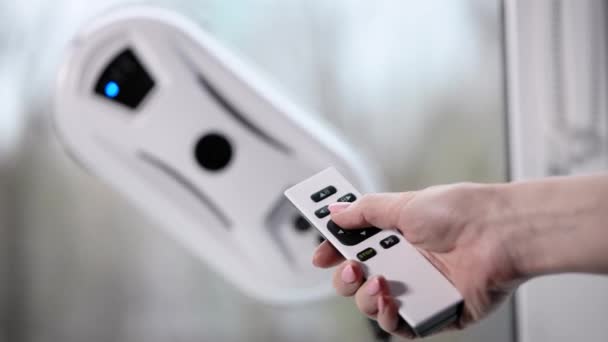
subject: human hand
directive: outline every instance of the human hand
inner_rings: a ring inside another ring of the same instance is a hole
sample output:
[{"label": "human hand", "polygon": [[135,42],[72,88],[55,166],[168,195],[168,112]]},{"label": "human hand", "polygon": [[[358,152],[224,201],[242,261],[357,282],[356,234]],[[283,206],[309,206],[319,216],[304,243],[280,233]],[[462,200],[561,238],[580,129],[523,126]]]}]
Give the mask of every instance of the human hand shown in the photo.
[{"label": "human hand", "polygon": [[[486,316],[514,289],[520,276],[508,243],[510,225],[502,223],[504,204],[493,185],[455,184],[432,187],[414,192],[374,194],[366,195],[354,203],[335,203],[329,206],[334,222],[345,229],[372,226],[385,229],[397,229],[438,269],[453,283],[463,296],[465,304],[460,319],[448,328],[461,328]],[[312,264],[324,268],[339,265],[333,276],[333,286],[341,296],[354,296],[358,309],[370,318],[378,320],[380,326],[389,333],[409,338],[415,337],[412,332],[405,324],[399,324],[398,308],[390,295],[386,280],[380,276],[364,279],[362,268],[358,262],[353,260],[346,261],[329,242],[325,241],[315,251]],[[400,260],[394,260],[395,265],[399,265]]]}]

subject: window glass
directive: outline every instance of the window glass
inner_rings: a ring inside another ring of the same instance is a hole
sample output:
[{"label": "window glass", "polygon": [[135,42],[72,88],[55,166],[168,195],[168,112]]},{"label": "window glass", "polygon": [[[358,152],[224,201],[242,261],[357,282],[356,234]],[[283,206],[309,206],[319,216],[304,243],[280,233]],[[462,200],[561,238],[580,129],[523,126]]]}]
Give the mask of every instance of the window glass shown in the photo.
[{"label": "window glass", "polygon": [[[163,233],[127,201],[69,160],[58,144],[49,125],[49,93],[64,47],[81,25],[126,1],[7,1],[0,3],[0,160],[0,214],[0,236],[3,264],[2,304],[7,307],[6,333],[12,341],[29,341],[369,341],[372,336],[367,323],[349,299],[335,298],[296,307],[270,307],[243,296]],[[461,181],[499,181],[505,178],[505,156],[500,1],[474,0],[439,1],[283,0],[160,0],[146,2],[172,9],[194,20],[270,79],[276,87],[326,125],[337,131],[386,177],[388,187],[395,191],[414,189],[438,183]],[[438,337],[436,341],[509,340],[510,314],[506,305],[495,316],[470,330]]]}]

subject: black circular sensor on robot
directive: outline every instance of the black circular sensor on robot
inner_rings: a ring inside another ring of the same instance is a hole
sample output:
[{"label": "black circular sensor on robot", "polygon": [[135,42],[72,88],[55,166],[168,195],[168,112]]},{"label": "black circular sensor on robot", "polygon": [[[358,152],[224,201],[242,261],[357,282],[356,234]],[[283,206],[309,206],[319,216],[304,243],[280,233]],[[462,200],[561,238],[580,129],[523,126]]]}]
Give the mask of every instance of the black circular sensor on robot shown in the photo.
[{"label": "black circular sensor on robot", "polygon": [[232,147],[227,138],[217,133],[210,133],[201,137],[196,144],[195,149],[195,157],[200,166],[211,171],[218,171],[226,167],[229,163],[232,157]]},{"label": "black circular sensor on robot", "polygon": [[293,223],[296,230],[296,231],[303,232],[307,231],[311,228],[311,224],[304,217],[300,215],[295,215]]}]

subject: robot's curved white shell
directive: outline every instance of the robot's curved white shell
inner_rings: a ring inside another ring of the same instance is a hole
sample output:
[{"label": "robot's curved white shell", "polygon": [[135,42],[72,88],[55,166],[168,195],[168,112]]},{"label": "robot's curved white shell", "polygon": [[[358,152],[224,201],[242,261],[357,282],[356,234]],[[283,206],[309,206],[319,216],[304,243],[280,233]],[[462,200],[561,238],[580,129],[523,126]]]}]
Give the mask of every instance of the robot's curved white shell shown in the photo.
[{"label": "robot's curved white shell", "polygon": [[84,166],[130,199],[159,222],[168,233],[237,286],[254,297],[273,302],[290,302],[311,299],[329,293],[329,275],[310,266],[311,252],[319,239],[313,230],[302,232],[307,225],[282,195],[286,188],[332,164],[361,190],[368,191],[377,189],[377,181],[342,141],[292,104],[280,97],[249,68],[202,31],[185,19],[158,9],[135,7],[109,14],[89,25],[72,42],[57,79],[54,100],[54,125],[68,152]]}]

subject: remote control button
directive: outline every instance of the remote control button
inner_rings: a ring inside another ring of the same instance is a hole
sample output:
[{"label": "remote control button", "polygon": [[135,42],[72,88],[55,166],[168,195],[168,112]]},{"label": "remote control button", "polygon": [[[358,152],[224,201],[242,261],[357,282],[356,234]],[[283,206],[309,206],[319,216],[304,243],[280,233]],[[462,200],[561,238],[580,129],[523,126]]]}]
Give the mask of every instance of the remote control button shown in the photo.
[{"label": "remote control button", "polygon": [[337,191],[335,187],[333,186],[327,186],[327,187],[315,193],[310,196],[313,201],[315,202],[319,202],[336,193]]},{"label": "remote control button", "polygon": [[329,220],[327,224],[328,230],[343,244],[349,246],[355,245],[380,232],[380,229],[373,227],[364,228],[360,229],[344,229],[340,227],[331,220]]},{"label": "remote control button", "polygon": [[358,253],[357,256],[358,259],[363,262],[373,257],[377,254],[375,250],[374,249],[370,247]]},{"label": "remote control button", "polygon": [[399,238],[397,236],[393,235],[390,236],[380,241],[380,245],[385,249],[387,249],[395,245],[399,242]]},{"label": "remote control button", "polygon": [[328,207],[329,206],[325,206],[315,211],[315,215],[320,219],[325,217],[329,215],[330,213]]},{"label": "remote control button", "polygon": [[341,197],[336,201],[340,202],[354,202],[357,198],[354,194],[350,193]]}]

